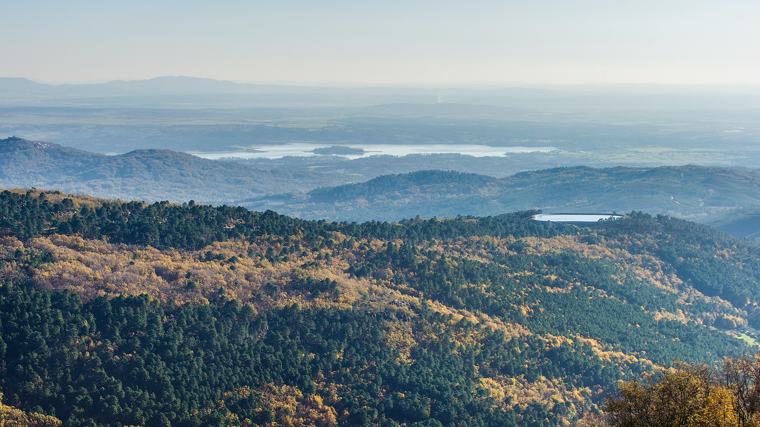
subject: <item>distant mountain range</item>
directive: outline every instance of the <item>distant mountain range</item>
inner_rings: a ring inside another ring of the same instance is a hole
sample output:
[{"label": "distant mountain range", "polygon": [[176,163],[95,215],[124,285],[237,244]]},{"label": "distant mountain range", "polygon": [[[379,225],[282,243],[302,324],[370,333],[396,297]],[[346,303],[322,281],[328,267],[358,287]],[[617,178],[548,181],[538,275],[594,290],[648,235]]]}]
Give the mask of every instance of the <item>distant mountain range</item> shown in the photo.
[{"label": "distant mountain range", "polygon": [[283,92],[291,91],[296,87],[301,91],[309,91],[316,92],[328,90],[327,88],[306,87],[279,85],[244,84],[227,81],[223,81],[206,78],[199,78],[176,76],[167,76],[150,79],[129,81],[117,80],[104,83],[90,84],[66,84],[54,85],[39,83],[23,78],[0,78],[0,94],[12,94],[81,95],[99,95],[103,96],[132,95],[181,94],[224,93],[257,93],[270,91]]},{"label": "distant mountain range", "polygon": [[284,214],[308,218],[322,218],[339,221],[392,220],[415,217],[451,217],[459,215],[493,215],[516,210],[541,209],[547,212],[621,212],[642,211],[698,220],[740,207],[760,203],[760,175],[757,171],[693,166],[676,167],[636,168],[621,167],[601,169],[585,167],[559,168],[520,173],[501,179],[481,175],[439,171],[423,171],[407,174],[381,176],[363,183],[314,190],[304,194],[267,196],[239,203],[253,210],[272,209]]}]

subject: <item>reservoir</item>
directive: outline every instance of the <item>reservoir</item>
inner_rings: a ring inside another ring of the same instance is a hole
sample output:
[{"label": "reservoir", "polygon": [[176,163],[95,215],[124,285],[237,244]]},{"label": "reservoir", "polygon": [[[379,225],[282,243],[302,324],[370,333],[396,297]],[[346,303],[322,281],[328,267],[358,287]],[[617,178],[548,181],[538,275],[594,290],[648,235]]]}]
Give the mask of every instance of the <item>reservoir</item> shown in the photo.
[{"label": "reservoir", "polygon": [[570,213],[558,213],[556,214],[540,214],[532,216],[534,220],[542,221],[565,222],[580,222],[593,223],[603,219],[615,219],[622,218],[622,215],[612,214],[594,214],[580,213],[576,214]]},{"label": "reservoir", "polygon": [[414,154],[459,154],[477,157],[500,156],[511,153],[549,152],[557,149],[553,147],[525,147],[521,146],[501,147],[492,147],[484,145],[464,144],[357,144],[331,143],[289,143],[280,145],[264,145],[256,147],[249,151],[230,152],[190,153],[202,158],[215,160],[225,158],[241,158],[245,159],[264,158],[275,159],[290,156],[301,156],[306,157],[317,156],[312,151],[317,148],[325,148],[340,145],[364,150],[364,154],[356,155],[345,155],[341,156],[351,159],[363,158],[373,155],[383,155],[404,156]]}]

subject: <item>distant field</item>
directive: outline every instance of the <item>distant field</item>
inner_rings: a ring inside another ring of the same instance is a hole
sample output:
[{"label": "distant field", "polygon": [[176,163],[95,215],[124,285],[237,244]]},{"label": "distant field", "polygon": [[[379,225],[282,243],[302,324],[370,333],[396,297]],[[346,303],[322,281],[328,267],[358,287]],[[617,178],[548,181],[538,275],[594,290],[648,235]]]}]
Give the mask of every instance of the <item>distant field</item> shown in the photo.
[{"label": "distant field", "polygon": [[744,333],[738,333],[737,336],[749,344],[756,346],[760,346],[760,343],[758,343],[757,339],[754,338]]},{"label": "distant field", "polygon": [[702,165],[723,165],[727,166],[760,164],[756,159],[752,158],[750,151],[743,151],[699,148],[693,149],[679,149],[664,147],[649,146],[643,147],[618,145],[616,151],[603,151],[592,153],[569,152],[553,153],[563,157],[567,161],[575,161],[579,164],[605,163],[627,165],[685,165],[689,164]]}]

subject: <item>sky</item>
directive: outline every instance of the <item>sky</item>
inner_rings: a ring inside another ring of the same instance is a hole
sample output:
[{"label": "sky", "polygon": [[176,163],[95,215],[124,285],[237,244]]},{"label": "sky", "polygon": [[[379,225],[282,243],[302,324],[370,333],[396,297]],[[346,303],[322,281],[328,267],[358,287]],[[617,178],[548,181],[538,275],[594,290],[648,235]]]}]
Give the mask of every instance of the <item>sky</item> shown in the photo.
[{"label": "sky", "polygon": [[563,1],[549,0],[521,1],[419,1],[409,0],[361,1],[192,1],[5,1],[0,2],[0,77],[23,77],[46,82],[97,82],[118,79],[130,80],[177,75],[250,82],[425,84],[529,83],[536,84],[640,83],[685,84],[760,84],[760,1],[754,0]]}]

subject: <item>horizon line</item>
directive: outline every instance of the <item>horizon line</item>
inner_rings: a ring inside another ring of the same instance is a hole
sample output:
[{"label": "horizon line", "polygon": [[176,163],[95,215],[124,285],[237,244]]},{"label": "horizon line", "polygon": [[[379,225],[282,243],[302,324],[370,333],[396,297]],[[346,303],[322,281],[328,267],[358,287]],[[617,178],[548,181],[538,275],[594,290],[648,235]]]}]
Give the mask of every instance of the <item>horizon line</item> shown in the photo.
[{"label": "horizon line", "polygon": [[147,78],[128,78],[98,79],[79,81],[68,81],[44,80],[27,77],[13,76],[0,76],[0,79],[24,79],[32,82],[51,86],[74,85],[97,85],[115,82],[129,82],[146,81],[164,78],[185,78],[203,80],[210,80],[245,85],[298,86],[311,87],[383,87],[387,88],[398,87],[410,88],[419,87],[445,89],[449,87],[491,87],[498,86],[515,88],[531,86],[536,87],[580,87],[589,86],[598,88],[619,86],[692,87],[734,87],[749,86],[760,87],[760,82],[684,83],[649,82],[602,82],[564,83],[513,81],[478,81],[464,82],[460,81],[444,82],[390,82],[386,83],[358,81],[322,81],[254,80],[241,80],[221,79],[210,77],[201,77],[182,75],[161,75]]}]

